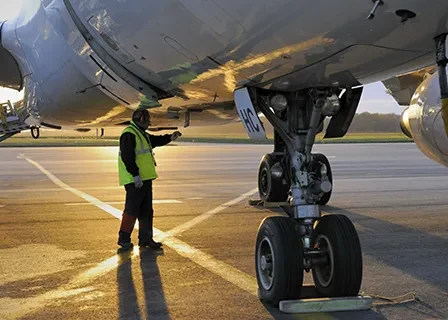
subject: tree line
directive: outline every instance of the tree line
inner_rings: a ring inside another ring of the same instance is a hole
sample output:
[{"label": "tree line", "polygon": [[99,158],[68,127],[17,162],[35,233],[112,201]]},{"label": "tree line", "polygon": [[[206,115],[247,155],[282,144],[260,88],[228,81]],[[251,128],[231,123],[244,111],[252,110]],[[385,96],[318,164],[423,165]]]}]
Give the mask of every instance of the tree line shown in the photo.
[{"label": "tree line", "polygon": [[400,115],[394,114],[382,114],[363,112],[365,113],[356,114],[350,127],[349,132],[357,133],[368,132],[401,132],[400,125]]},{"label": "tree line", "polygon": [[[393,114],[383,114],[373,113],[363,112],[365,113],[356,114],[351,124],[348,132],[353,133],[366,133],[383,132],[390,133],[401,132],[400,123],[400,119],[401,115]],[[329,118],[325,118],[325,128],[330,120]]]}]

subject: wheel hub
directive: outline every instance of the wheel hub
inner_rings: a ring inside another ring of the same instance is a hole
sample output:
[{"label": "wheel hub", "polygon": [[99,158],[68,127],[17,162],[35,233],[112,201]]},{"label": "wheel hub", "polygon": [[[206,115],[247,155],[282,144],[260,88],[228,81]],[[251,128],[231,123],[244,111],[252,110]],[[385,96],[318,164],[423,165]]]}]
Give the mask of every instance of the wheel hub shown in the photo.
[{"label": "wheel hub", "polygon": [[270,240],[265,236],[260,243],[259,246],[257,258],[258,272],[260,276],[260,280],[261,284],[265,290],[269,290],[272,286],[274,281],[274,256],[273,247]]},{"label": "wheel hub", "polygon": [[270,255],[263,255],[261,258],[261,270],[264,271],[271,272],[272,270],[272,256]]},{"label": "wheel hub", "polygon": [[320,284],[324,287],[328,287],[331,283],[333,279],[334,275],[334,254],[332,246],[330,240],[324,235],[318,235],[315,242],[315,248],[322,252],[323,256],[325,257],[324,262],[314,267],[316,276]]},{"label": "wheel hub", "polygon": [[267,195],[268,193],[268,173],[266,169],[265,169],[263,170],[262,170],[260,178],[260,190],[263,195]]}]

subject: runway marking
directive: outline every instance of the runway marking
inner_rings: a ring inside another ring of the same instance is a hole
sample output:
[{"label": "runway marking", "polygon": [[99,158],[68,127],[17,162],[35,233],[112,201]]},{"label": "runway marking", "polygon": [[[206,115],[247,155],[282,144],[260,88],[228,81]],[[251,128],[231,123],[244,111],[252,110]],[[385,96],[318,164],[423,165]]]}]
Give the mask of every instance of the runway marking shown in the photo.
[{"label": "runway marking", "polygon": [[[243,290],[255,296],[258,294],[258,287],[256,279],[252,276],[191,246],[173,236],[178,232],[183,232],[191,228],[207,219],[255,193],[257,189],[254,189],[216,208],[211,210],[192,220],[171,230],[169,233],[153,228],[156,240],[163,241],[165,245],[171,248],[180,255],[190,260],[224,279]],[[0,309],[0,315],[14,318],[28,314],[44,307],[46,303],[58,298],[75,295],[92,289],[88,288],[75,290],[77,288],[87,285],[96,279],[119,267],[122,263],[139,255],[139,247],[134,247],[131,255],[124,259],[121,255],[115,255],[92,268],[80,274],[74,278],[66,285],[41,295],[26,299],[25,302],[16,300],[18,306],[14,307],[13,299],[6,299],[11,311],[6,311],[6,306]],[[49,178],[54,183],[63,189],[73,193],[89,202],[104,211],[121,220],[121,211],[83,192],[71,187],[60,180],[34,160],[22,155],[21,157],[37,168]],[[135,227],[138,230],[138,221]]]},{"label": "runway marking", "polygon": [[183,257],[187,258],[211,272],[217,275],[243,290],[255,296],[258,296],[258,287],[256,279],[252,276],[224,262],[214,258],[214,257],[200,250],[193,247],[169,234],[156,229],[154,229],[154,234],[159,241],[163,241],[166,245],[174,250]]},{"label": "runway marking", "polygon": [[210,210],[191,220],[185,223],[174,228],[167,232],[168,234],[173,235],[180,234],[192,228],[198,224],[208,219],[214,215],[222,211],[231,206],[236,204],[249,197],[258,191],[258,187],[248,192],[211,210]]},{"label": "runway marking", "polygon": [[[218,187],[222,187],[226,186],[230,187],[235,186],[249,186],[254,184],[249,182],[219,183],[181,184],[175,183],[169,184],[165,184],[161,181],[157,183],[157,189],[166,188],[174,188],[178,189],[195,187],[197,188]],[[59,188],[22,188],[20,189],[6,189],[2,190],[3,195],[5,193],[44,192],[54,192],[63,191]],[[123,186],[105,186],[103,187],[82,187],[83,190],[95,191],[98,190],[124,190]],[[193,197],[195,198],[190,198],[187,200],[200,200],[204,198]]]},{"label": "runway marking", "polygon": [[[179,200],[176,200],[167,199],[163,200],[153,200],[153,203],[156,204],[182,204],[183,202]],[[94,205],[101,204],[99,203],[92,203],[88,202],[86,203],[67,203],[64,205],[69,206],[79,206]],[[125,204],[125,202],[123,201],[120,201],[116,202],[105,202],[102,204],[114,205],[121,204]]]}]

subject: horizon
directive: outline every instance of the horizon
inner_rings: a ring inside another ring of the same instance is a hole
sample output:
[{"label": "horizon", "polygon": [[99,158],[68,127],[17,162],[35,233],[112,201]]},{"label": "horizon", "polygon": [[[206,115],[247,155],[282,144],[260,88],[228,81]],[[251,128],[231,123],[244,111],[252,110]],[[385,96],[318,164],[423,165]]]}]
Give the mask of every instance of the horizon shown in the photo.
[{"label": "horizon", "polygon": [[[403,111],[404,107],[398,105],[392,96],[388,95],[384,86],[381,82],[370,84],[365,86],[364,90],[358,109],[356,113],[359,114],[364,112],[384,114],[396,114],[400,115]],[[8,100],[12,102],[16,102],[22,98],[22,94],[14,90],[2,87],[0,87],[0,103],[5,102]]]}]

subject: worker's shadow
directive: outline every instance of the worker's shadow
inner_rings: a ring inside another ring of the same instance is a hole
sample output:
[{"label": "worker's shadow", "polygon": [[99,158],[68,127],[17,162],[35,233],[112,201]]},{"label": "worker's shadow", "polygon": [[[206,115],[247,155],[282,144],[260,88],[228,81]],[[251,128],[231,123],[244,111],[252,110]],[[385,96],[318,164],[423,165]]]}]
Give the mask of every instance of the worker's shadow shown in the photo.
[{"label": "worker's shadow", "polygon": [[[170,319],[168,307],[165,298],[160,274],[157,262],[157,257],[163,255],[163,251],[154,250],[146,248],[133,250],[140,250],[139,265],[140,268],[136,267],[132,268],[133,261],[132,257],[133,251],[123,252],[119,254],[119,266],[117,270],[118,298],[119,302],[119,319],[145,319],[149,318],[166,319]],[[142,282],[143,294],[137,295],[135,283],[139,283]],[[138,302],[137,296],[144,297]]]}]

